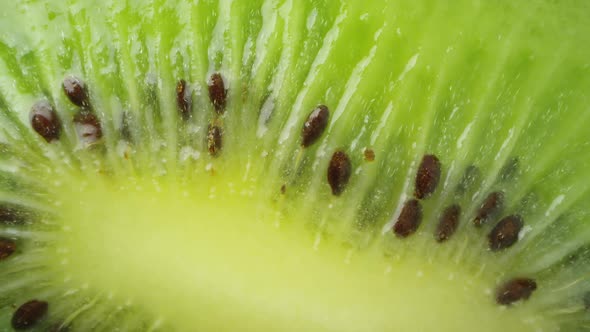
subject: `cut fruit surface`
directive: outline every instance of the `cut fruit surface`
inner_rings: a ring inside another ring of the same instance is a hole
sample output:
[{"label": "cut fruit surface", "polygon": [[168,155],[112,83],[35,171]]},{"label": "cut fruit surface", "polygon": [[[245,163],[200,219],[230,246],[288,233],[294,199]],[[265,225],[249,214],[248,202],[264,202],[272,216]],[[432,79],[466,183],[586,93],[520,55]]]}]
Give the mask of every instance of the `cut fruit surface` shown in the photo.
[{"label": "cut fruit surface", "polygon": [[393,0],[370,3],[366,1],[104,1],[32,1],[9,4],[0,21],[0,330],[90,331],[590,331],[590,204],[590,65],[590,5],[582,1],[561,4],[548,1],[444,2]]}]

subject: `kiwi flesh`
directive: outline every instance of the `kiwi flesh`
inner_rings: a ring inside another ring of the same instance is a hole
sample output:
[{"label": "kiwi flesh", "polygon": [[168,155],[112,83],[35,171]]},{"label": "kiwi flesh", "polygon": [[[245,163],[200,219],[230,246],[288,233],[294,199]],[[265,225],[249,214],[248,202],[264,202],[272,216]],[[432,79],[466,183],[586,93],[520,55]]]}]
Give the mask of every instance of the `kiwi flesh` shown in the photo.
[{"label": "kiwi flesh", "polygon": [[381,2],[264,0],[242,1],[39,1],[5,3],[0,19],[0,330],[79,331],[590,331],[590,130],[590,5],[583,1],[471,1],[386,0]]}]

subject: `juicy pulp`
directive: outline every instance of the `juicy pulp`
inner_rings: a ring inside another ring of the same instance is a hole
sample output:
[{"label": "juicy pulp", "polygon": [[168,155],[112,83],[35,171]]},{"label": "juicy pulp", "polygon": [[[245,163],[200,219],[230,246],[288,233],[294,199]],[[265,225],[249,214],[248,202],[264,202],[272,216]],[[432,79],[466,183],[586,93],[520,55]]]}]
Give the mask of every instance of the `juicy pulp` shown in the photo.
[{"label": "juicy pulp", "polygon": [[[23,225],[0,222],[0,235],[17,239],[19,251],[0,265],[0,324],[8,326],[15,305],[36,297],[49,301],[48,325],[57,322],[82,330],[323,331],[529,331],[584,330],[590,325],[582,297],[590,288],[589,176],[590,134],[584,125],[590,121],[590,21],[585,1],[557,5],[547,1],[457,1],[452,4],[423,1],[197,1],[160,1],[147,2],[36,1],[9,4],[0,18],[0,135],[2,141],[0,202],[22,205],[38,214]],[[499,218],[477,229],[470,222],[482,199],[496,189],[506,192],[505,212],[522,214],[526,225],[516,245],[499,254],[488,251],[486,234]],[[390,230],[406,200],[413,196],[415,171],[424,154],[435,154],[442,163],[442,177],[435,193],[423,202],[424,216],[417,234],[398,240]],[[104,139],[91,147],[79,143],[72,119],[78,108],[65,97],[60,84],[68,74],[84,79],[104,132]],[[60,141],[49,144],[30,129],[29,110],[36,101],[46,99],[54,106],[64,124]],[[496,287],[508,278],[532,276],[540,285],[530,299],[507,308],[494,302]],[[344,149],[354,165],[351,179],[340,197],[333,197],[325,176],[331,153]],[[300,133],[304,119],[320,103],[331,109],[328,128],[316,143],[303,150]],[[458,231],[443,245],[433,239],[439,214],[451,203],[461,204],[463,211]],[[207,94],[207,79],[220,71],[228,87],[228,105],[223,117],[216,116]],[[179,116],[174,88],[181,78],[187,81],[193,97],[192,116],[187,122]],[[217,157],[207,155],[207,126],[213,122],[223,127],[223,148]],[[461,195],[455,190],[467,167],[474,164],[482,175]],[[129,118],[130,142],[121,134],[124,115]],[[375,162],[364,161],[365,148],[375,152]],[[502,175],[513,159],[518,161],[515,170]]]}]

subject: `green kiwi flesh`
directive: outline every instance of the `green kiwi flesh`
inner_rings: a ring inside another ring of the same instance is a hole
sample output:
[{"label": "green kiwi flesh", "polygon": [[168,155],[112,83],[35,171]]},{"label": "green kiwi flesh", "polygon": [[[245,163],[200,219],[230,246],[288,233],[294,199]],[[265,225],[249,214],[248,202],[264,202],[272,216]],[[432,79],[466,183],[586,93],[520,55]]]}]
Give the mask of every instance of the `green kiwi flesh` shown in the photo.
[{"label": "green kiwi flesh", "polygon": [[33,0],[4,4],[0,22],[0,330],[85,331],[590,331],[590,97],[590,4],[583,1],[436,1],[420,0],[352,1],[264,0],[242,1],[41,1]]}]

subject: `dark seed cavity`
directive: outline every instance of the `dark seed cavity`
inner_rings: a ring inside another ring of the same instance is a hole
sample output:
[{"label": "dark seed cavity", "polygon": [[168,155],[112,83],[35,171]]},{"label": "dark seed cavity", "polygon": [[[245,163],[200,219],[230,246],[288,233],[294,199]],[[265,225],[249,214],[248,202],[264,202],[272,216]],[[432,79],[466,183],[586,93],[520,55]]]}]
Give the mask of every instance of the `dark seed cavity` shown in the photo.
[{"label": "dark seed cavity", "polygon": [[319,105],[311,112],[306,120],[302,129],[302,146],[307,147],[313,144],[318,140],[325,130],[328,124],[329,116],[329,112],[328,108],[324,105]]},{"label": "dark seed cavity", "polygon": [[441,166],[440,162],[436,156],[432,155],[425,155],[422,160],[420,165],[418,169],[415,184],[415,197],[419,199],[423,199],[428,197],[435,191],[440,179],[441,171]]},{"label": "dark seed cavity", "polygon": [[466,192],[473,186],[480,176],[480,172],[478,168],[473,165],[469,165],[465,170],[463,175],[456,188],[456,192],[459,194],[462,194]]},{"label": "dark seed cavity", "polygon": [[227,94],[222,76],[218,73],[212,74],[208,83],[209,98],[213,105],[215,110],[219,114],[223,114],[225,110]]},{"label": "dark seed cavity", "polygon": [[121,134],[121,136],[124,140],[128,142],[132,142],[133,140],[133,136],[131,130],[131,126],[130,124],[132,120],[131,121],[131,116],[128,112],[124,112],[122,116],[122,121],[120,130]]},{"label": "dark seed cavity", "polygon": [[177,105],[181,116],[184,120],[189,120],[192,114],[192,98],[190,90],[185,80],[179,80],[176,87],[177,101]]},{"label": "dark seed cavity", "polygon": [[14,313],[11,320],[12,326],[15,330],[24,330],[32,327],[39,321],[44,317],[47,312],[48,308],[48,303],[44,301],[32,300],[21,305]]},{"label": "dark seed cavity", "polygon": [[473,218],[473,222],[475,226],[479,227],[485,223],[499,214],[503,208],[504,196],[503,192],[492,192],[486,197],[480,206],[474,219]]},{"label": "dark seed cavity", "polygon": [[499,176],[499,177],[502,182],[507,182],[505,181],[513,180],[517,174],[519,169],[519,161],[517,157],[509,159],[500,171]]},{"label": "dark seed cavity", "polygon": [[510,280],[498,288],[496,294],[496,302],[501,305],[509,305],[515,302],[522,300],[527,300],[531,295],[537,288],[537,284],[533,279],[527,278],[516,278],[511,280]]},{"label": "dark seed cavity", "polygon": [[90,106],[89,99],[86,86],[84,82],[76,77],[71,76],[64,79],[63,84],[63,89],[66,95],[73,104],[77,106],[86,108]]},{"label": "dark seed cavity", "polygon": [[0,205],[0,224],[21,224],[25,222],[31,220],[32,216],[31,212],[21,207],[13,205],[7,204]]},{"label": "dark seed cavity", "polygon": [[327,176],[328,182],[331,188],[332,194],[336,196],[341,195],[349,181],[351,175],[352,169],[351,161],[346,153],[342,151],[336,151],[332,156],[331,160],[328,167]]},{"label": "dark seed cavity", "polygon": [[401,238],[405,238],[412,234],[416,232],[421,222],[422,216],[422,209],[421,205],[419,201],[415,199],[410,199],[405,203],[399,216],[393,228],[395,235]]},{"label": "dark seed cavity", "polygon": [[524,222],[521,216],[517,215],[512,215],[504,218],[492,229],[488,236],[489,242],[489,246],[492,251],[499,251],[510,247],[515,244],[518,240],[519,233],[524,225]]},{"label": "dark seed cavity", "polygon": [[212,156],[217,156],[221,150],[222,146],[222,132],[220,126],[210,125],[208,131],[207,141],[209,154]]},{"label": "dark seed cavity", "polygon": [[80,140],[85,144],[89,145],[95,143],[102,138],[102,130],[100,122],[97,116],[93,112],[85,110],[77,112],[73,119],[77,133]]},{"label": "dark seed cavity", "polygon": [[0,261],[1,261],[9,257],[15,252],[16,248],[16,244],[13,240],[5,238],[0,238]]},{"label": "dark seed cavity", "polygon": [[365,161],[372,162],[375,160],[375,154],[374,150],[368,148],[364,150],[364,157]]},{"label": "dark seed cavity", "polygon": [[587,291],[584,295],[582,301],[583,299],[583,303],[586,310],[590,310],[590,292]]},{"label": "dark seed cavity", "polygon": [[61,131],[61,122],[58,115],[48,101],[43,100],[36,103],[32,108],[30,114],[30,121],[33,129],[48,142],[59,139]]},{"label": "dark seed cavity", "polygon": [[281,194],[285,195],[284,194],[286,193],[287,187],[286,189],[286,184],[283,184],[280,189]]},{"label": "dark seed cavity", "polygon": [[436,240],[440,243],[445,241],[449,239],[455,232],[458,226],[461,210],[460,206],[457,204],[453,204],[445,209],[440,218],[438,226],[435,235]]}]

